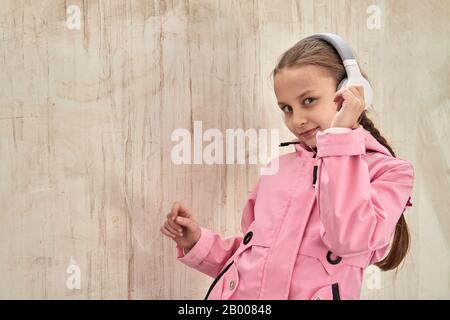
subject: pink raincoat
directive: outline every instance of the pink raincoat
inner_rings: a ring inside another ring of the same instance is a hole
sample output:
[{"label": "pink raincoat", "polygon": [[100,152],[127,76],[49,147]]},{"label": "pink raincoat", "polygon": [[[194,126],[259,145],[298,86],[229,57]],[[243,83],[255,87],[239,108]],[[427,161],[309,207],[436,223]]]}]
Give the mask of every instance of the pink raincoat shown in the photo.
[{"label": "pink raincoat", "polygon": [[206,228],[201,228],[201,238],[186,255],[180,246],[176,246],[177,260],[215,279],[206,294],[205,299],[360,299],[364,268],[380,260],[388,253],[390,241],[397,222],[407,206],[411,206],[410,197],[413,188],[414,168],[409,162],[392,156],[361,124],[357,129],[333,128],[317,132],[317,149],[312,149],[304,144],[295,144],[295,152],[278,156],[279,166],[277,174],[260,176],[245,205],[241,222],[242,236],[224,239],[218,234]]}]

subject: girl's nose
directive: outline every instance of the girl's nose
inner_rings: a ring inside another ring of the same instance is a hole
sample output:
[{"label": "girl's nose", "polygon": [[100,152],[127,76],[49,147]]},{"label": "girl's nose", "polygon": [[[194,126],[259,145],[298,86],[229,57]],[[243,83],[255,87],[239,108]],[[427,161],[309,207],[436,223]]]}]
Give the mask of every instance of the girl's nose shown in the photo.
[{"label": "girl's nose", "polygon": [[304,126],[304,124],[307,123],[305,114],[299,111],[294,111],[292,121],[293,119],[293,125],[297,128],[305,127]]}]

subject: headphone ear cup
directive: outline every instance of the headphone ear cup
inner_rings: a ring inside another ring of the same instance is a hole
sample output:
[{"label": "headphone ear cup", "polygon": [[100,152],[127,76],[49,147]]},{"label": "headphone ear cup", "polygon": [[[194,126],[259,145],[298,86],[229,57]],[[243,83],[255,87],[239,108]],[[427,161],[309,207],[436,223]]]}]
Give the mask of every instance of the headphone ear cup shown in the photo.
[{"label": "headphone ear cup", "polygon": [[362,86],[363,84],[364,91],[365,109],[367,109],[372,105],[373,99],[373,89],[368,81],[364,78],[363,78],[361,82]]},{"label": "headphone ear cup", "polygon": [[[364,88],[365,108],[366,110],[372,104],[373,98],[373,90],[369,82],[363,77],[355,81],[350,82],[353,83],[360,83]],[[344,78],[339,84],[337,90],[337,91],[341,89],[349,84],[349,80],[348,78]]]},{"label": "headphone ear cup", "polygon": [[348,78],[344,78],[339,84],[336,91],[340,90],[342,88],[347,84],[348,80]]}]

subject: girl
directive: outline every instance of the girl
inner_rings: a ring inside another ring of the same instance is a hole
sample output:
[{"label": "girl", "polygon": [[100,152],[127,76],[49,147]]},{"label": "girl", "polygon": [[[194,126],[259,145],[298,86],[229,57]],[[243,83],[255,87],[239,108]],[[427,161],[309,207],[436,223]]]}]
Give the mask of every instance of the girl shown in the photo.
[{"label": "girl", "polygon": [[245,205],[241,222],[242,236],[222,239],[219,234],[199,226],[190,210],[176,202],[160,231],[176,241],[177,259],[188,266],[215,278],[204,299],[359,299],[364,269],[373,263],[384,271],[395,269],[405,257],[409,246],[408,230],[403,214],[406,206],[411,206],[410,197],[413,188],[414,170],[409,162],[395,157],[394,152],[366,114],[363,86],[350,85],[336,91],[337,86],[347,75],[341,60],[333,45],[319,39],[304,38],[284,53],[273,72],[275,94],[287,127],[299,140],[295,146],[295,151],[278,157],[279,169],[276,174],[260,176]]}]

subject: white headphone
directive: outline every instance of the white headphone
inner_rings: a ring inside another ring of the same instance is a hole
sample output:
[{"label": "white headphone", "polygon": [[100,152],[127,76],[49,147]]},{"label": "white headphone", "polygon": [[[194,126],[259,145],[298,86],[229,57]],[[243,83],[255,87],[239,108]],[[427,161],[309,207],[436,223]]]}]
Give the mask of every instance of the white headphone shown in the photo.
[{"label": "white headphone", "polygon": [[335,34],[331,33],[319,33],[306,37],[305,39],[309,38],[318,39],[324,40],[335,48],[339,55],[341,59],[346,71],[347,77],[342,80],[339,84],[337,90],[341,89],[341,88],[351,84],[359,84],[363,86],[364,90],[365,105],[365,109],[372,105],[373,97],[373,90],[369,82],[362,75],[356,60],[350,48],[343,39],[339,36]]}]

